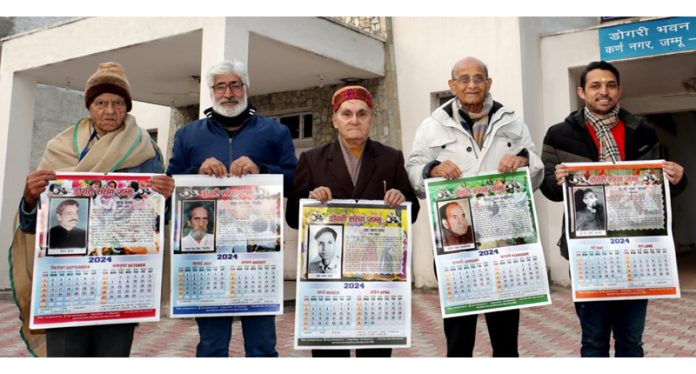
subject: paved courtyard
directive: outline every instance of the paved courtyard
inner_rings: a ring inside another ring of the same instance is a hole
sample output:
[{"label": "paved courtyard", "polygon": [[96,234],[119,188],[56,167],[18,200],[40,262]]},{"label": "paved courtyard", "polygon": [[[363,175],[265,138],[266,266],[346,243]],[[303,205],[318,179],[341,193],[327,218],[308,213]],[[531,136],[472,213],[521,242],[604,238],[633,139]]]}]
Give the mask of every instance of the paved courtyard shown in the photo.
[{"label": "paved courtyard", "polygon": [[[579,357],[580,331],[568,288],[552,287],[552,305],[522,309],[519,343],[520,355],[524,357]],[[646,357],[696,357],[696,291],[686,291],[679,300],[654,300],[649,303],[646,329],[644,336]],[[197,340],[197,328],[193,319],[164,319],[156,323],[143,323],[137,328],[132,353],[133,357],[194,357]],[[443,357],[446,351],[438,298],[435,290],[414,292],[413,305],[412,348],[394,350],[394,357]],[[9,293],[3,293],[0,298],[0,357],[25,357],[30,356],[18,334],[20,323],[17,310]],[[281,357],[309,357],[309,351],[293,349],[294,309],[292,305],[285,308],[285,314],[277,318],[278,351]],[[484,357],[492,355],[484,318],[479,317],[475,356]],[[234,321],[233,338],[230,347],[230,356],[243,357],[241,326],[239,321]]]}]

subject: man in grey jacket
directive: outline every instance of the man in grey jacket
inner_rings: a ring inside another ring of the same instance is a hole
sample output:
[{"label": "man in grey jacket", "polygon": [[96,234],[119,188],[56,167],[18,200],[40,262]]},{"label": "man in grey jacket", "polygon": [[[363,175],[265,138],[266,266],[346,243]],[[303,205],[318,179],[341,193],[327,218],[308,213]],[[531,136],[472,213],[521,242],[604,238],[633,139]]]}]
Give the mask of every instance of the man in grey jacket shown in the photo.
[{"label": "man in grey jacket", "polygon": [[[454,65],[449,83],[450,91],[455,97],[437,109],[421,123],[416,133],[411,153],[406,165],[410,181],[420,197],[424,196],[424,179],[435,177],[454,179],[466,176],[474,176],[487,171],[510,172],[529,165],[533,187],[538,187],[543,178],[543,165],[535,150],[528,128],[522,120],[516,117],[514,111],[493,100],[490,91],[492,80],[484,63],[473,57],[466,57]],[[519,322],[519,309],[499,312],[485,313],[494,357],[519,357],[517,346]],[[477,315],[446,318],[444,324],[448,357],[471,357],[473,353],[477,319]]]}]

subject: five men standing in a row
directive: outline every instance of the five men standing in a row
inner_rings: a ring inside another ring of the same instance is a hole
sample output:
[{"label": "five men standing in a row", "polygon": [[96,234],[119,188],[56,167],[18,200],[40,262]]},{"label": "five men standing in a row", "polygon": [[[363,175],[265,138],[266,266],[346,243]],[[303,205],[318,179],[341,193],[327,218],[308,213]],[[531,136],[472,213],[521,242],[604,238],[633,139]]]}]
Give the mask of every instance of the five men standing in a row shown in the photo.
[{"label": "five men standing in a row", "polygon": [[[620,108],[621,89],[618,71],[608,62],[592,62],[582,74],[577,92],[586,105],[547,131],[541,158],[537,152],[526,124],[513,110],[494,100],[490,92],[493,81],[484,62],[470,56],[455,63],[448,85],[454,97],[432,113],[418,126],[411,153],[405,163],[402,153],[369,138],[373,115],[372,95],[362,86],[341,87],[332,97],[332,123],[337,132],[337,140],[302,154],[298,163],[289,129],[270,118],[258,115],[248,100],[250,84],[246,67],[241,63],[224,61],[212,67],[206,76],[213,106],[205,111],[206,116],[177,130],[167,174],[203,174],[217,177],[256,174],[282,174],[288,199],[286,219],[291,227],[297,227],[299,199],[308,197],[324,202],[338,198],[382,200],[391,207],[410,200],[414,222],[420,209],[416,195],[424,196],[424,179],[435,177],[454,179],[490,171],[509,172],[529,166],[532,185],[553,201],[562,201],[561,185],[568,172],[563,163],[659,159],[659,143],[654,132],[642,119]],[[36,222],[36,202],[57,171],[136,172],[162,173],[164,169],[159,150],[154,143],[137,136],[144,132],[127,113],[132,108],[130,87],[120,64],[104,63],[87,83],[85,100],[90,116],[51,140],[38,170],[27,177],[24,195],[20,203],[20,236],[33,233]],[[608,356],[611,331],[616,339],[616,356],[643,356],[641,341],[648,301],[644,300],[575,303],[582,329],[582,356]],[[47,331],[48,356],[129,356],[135,324],[53,329]],[[519,309],[499,312],[484,313],[495,357],[518,357]],[[277,356],[274,316],[241,317],[246,356]],[[196,318],[200,336],[196,356],[227,356],[232,332],[230,317]],[[444,319],[448,356],[472,356],[478,315]],[[662,165],[675,194],[684,189],[686,182],[683,166],[667,161]],[[445,212],[442,225],[459,235],[465,235],[466,218]],[[173,193],[173,178],[159,175],[150,181],[155,190],[168,198]],[[391,350],[358,350],[358,356],[390,356]],[[25,238],[28,247],[11,249],[33,252],[33,239]],[[568,259],[565,238],[561,238],[561,253]],[[328,355],[347,356],[349,351],[333,351]],[[327,356],[326,352],[315,350],[312,356]]]}]

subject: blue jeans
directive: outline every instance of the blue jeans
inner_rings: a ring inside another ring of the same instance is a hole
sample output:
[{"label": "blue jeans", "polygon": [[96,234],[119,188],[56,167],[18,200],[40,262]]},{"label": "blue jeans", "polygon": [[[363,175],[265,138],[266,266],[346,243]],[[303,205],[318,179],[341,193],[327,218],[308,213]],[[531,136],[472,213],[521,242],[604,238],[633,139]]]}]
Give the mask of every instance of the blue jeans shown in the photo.
[{"label": "blue jeans", "polygon": [[582,330],[582,340],[581,357],[609,357],[611,332],[613,332],[616,357],[644,357],[642,337],[645,324],[648,300],[619,300],[611,301],[576,302],[575,306]]},{"label": "blue jeans", "polygon": [[[276,344],[275,316],[246,316],[241,318],[245,352],[246,357],[277,357]],[[213,317],[211,318],[196,318],[199,330],[199,335],[200,339],[196,349],[196,357],[229,357],[229,346],[232,334],[232,317]]]}]

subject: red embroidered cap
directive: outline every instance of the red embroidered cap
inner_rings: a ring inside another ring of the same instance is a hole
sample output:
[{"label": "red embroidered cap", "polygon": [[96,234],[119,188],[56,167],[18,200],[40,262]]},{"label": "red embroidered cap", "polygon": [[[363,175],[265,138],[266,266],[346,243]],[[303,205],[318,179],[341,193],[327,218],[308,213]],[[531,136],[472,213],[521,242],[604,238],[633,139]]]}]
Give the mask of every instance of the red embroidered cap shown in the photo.
[{"label": "red embroidered cap", "polygon": [[333,94],[332,100],[332,104],[333,112],[335,113],[343,102],[349,100],[363,100],[372,110],[373,104],[371,95],[367,89],[361,86],[347,86],[339,89]]}]

